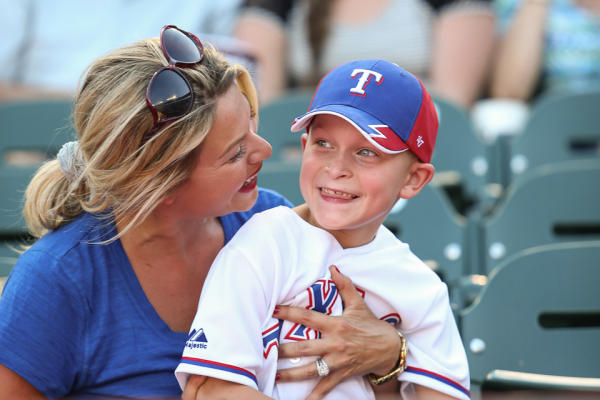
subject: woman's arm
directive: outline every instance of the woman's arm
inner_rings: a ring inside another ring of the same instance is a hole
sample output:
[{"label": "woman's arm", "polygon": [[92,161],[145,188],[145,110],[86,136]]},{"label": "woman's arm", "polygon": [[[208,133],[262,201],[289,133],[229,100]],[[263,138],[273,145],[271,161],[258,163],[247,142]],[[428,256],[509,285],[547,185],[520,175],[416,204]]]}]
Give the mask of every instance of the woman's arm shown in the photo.
[{"label": "woman's arm", "polygon": [[245,399],[252,400],[266,400],[271,398],[256,390],[248,386],[232,382],[214,378],[207,378],[206,376],[192,375],[187,382],[182,395],[182,400],[206,400],[204,399],[219,400],[231,399],[234,400]]},{"label": "woman's arm", "polygon": [[[432,389],[427,387],[415,384],[414,386],[413,384],[414,390],[412,398],[420,400],[456,400],[456,398]],[[401,394],[397,390],[393,392],[387,391],[383,392],[375,390],[377,400],[402,400],[403,398]]]},{"label": "woman's arm", "polygon": [[250,10],[242,13],[237,22],[234,33],[235,37],[247,43],[257,62],[257,87],[260,103],[265,104],[281,95],[286,88],[287,83],[286,72],[287,46],[287,38],[284,23],[275,16],[268,15],[268,11],[258,12]]},{"label": "woman's arm", "polygon": [[[375,317],[369,309],[349,278],[343,275],[334,267],[330,267],[331,276],[336,285],[344,303],[344,311],[342,316],[334,317],[301,308],[278,307],[277,317],[305,325],[321,332],[321,339],[282,344],[279,349],[279,357],[284,358],[311,356],[321,356],[329,366],[330,374],[319,382],[311,394],[310,399],[319,399],[326,395],[334,386],[347,377],[353,375],[364,375],[371,372],[377,375],[385,375],[396,365],[401,347],[400,338],[392,325]],[[310,363],[299,367],[278,371],[281,381],[302,380],[318,376],[315,363]]]},{"label": "woman's arm", "polygon": [[505,97],[528,101],[533,94],[539,78],[542,66],[543,51],[546,19],[549,1],[543,0],[526,0],[521,3],[510,25],[508,30],[500,42],[496,64],[492,75],[491,90],[492,97]]},{"label": "woman's arm", "polygon": [[463,3],[458,0],[440,11],[435,20],[433,32],[433,50],[431,72],[432,91],[439,95],[468,109],[477,100],[489,77],[494,45],[494,15],[490,6],[483,2]]},{"label": "woman's arm", "polygon": [[0,399],[26,399],[30,400],[47,399],[37,389],[19,375],[3,365],[0,364],[0,382],[3,382],[0,386]]}]

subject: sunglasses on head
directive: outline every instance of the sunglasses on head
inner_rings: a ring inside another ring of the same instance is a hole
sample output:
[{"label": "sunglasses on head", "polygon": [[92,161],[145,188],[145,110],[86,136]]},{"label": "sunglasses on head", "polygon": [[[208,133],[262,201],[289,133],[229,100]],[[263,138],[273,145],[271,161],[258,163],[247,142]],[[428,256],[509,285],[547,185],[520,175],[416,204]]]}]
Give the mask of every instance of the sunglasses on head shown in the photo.
[{"label": "sunglasses on head", "polygon": [[180,68],[191,67],[201,62],[204,55],[203,45],[197,37],[190,33],[182,30],[173,25],[168,25],[161,28],[160,41],[162,52],[170,64],[158,70],[151,79],[146,92],[146,103],[154,118],[154,128],[163,124],[185,116],[191,111],[194,100],[194,93],[190,83],[180,70]]}]

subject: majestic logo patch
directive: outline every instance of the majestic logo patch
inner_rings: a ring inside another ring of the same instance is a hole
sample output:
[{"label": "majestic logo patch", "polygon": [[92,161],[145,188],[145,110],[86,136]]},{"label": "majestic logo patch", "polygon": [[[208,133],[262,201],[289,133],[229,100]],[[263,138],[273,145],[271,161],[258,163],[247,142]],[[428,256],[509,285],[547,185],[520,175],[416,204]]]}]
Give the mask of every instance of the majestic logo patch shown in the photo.
[{"label": "majestic logo patch", "polygon": [[424,140],[423,140],[422,136],[418,136],[417,141],[417,146],[420,147],[424,144]]},{"label": "majestic logo patch", "polygon": [[372,77],[374,77],[376,84],[380,85],[383,81],[383,75],[375,71],[364,69],[357,68],[353,70],[350,76],[353,78],[359,77],[357,85],[350,90],[350,94],[362,97],[366,97],[366,87],[370,82]]},{"label": "majestic logo patch", "polygon": [[207,349],[207,338],[202,327],[197,332],[194,328],[190,334],[186,342],[186,347],[190,348],[194,348]]}]

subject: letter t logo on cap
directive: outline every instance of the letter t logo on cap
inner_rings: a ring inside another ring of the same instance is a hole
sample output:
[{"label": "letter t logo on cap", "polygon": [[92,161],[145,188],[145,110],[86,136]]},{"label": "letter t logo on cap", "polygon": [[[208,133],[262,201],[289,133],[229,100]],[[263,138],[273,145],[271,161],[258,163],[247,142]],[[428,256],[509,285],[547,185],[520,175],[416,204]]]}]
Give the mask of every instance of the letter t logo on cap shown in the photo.
[{"label": "letter t logo on cap", "polygon": [[375,71],[364,69],[357,69],[359,68],[353,70],[351,74],[351,78],[355,78],[359,74],[361,74],[357,84],[354,88],[350,89],[350,93],[357,96],[363,97],[367,96],[365,91],[366,87],[370,81],[372,76],[376,77],[375,78],[375,82],[379,85],[383,80],[383,75]]}]

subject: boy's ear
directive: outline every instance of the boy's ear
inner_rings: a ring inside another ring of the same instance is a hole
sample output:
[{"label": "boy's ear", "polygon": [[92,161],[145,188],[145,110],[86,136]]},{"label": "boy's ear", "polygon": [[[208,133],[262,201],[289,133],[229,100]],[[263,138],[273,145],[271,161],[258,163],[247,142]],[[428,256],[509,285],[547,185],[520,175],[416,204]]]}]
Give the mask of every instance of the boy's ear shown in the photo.
[{"label": "boy's ear", "polygon": [[308,134],[307,133],[303,133],[301,136],[301,140],[302,150],[303,152],[305,148],[307,143],[308,138]]},{"label": "boy's ear", "polygon": [[434,166],[429,163],[424,163],[417,161],[411,165],[407,179],[404,185],[400,190],[399,197],[402,198],[408,199],[418,194],[421,190],[433,177],[435,170]]}]

